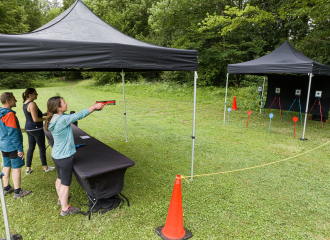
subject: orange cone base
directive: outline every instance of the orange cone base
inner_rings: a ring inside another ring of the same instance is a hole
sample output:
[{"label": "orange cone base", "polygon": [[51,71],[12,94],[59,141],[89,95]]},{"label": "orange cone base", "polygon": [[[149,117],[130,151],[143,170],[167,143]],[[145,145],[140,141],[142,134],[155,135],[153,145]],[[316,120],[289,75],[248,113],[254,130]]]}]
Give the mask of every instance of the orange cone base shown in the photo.
[{"label": "orange cone base", "polygon": [[156,228],[155,230],[158,235],[164,240],[184,240],[188,239],[192,237],[192,233],[185,228],[184,227],[185,233],[184,237],[183,237],[179,239],[177,239],[169,238],[163,235],[162,230],[165,227],[163,226]]}]

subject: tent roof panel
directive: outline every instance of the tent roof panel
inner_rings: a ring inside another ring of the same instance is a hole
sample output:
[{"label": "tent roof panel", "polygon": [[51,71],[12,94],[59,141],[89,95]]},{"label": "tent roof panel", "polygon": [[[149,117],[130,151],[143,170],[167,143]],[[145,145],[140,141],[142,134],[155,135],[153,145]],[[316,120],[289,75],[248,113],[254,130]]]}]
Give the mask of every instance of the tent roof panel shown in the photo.
[{"label": "tent roof panel", "polygon": [[7,34],[0,34],[0,71],[54,71],[72,69],[93,69],[103,71],[121,71],[122,68],[126,71],[151,71],[155,70],[166,71],[196,71],[198,63],[197,59],[198,53],[196,50],[187,50],[163,47],[143,42],[128,36],[122,33],[106,23],[98,17],[80,0],[77,0],[72,6],[53,20],[40,28],[30,33],[13,35]]},{"label": "tent roof panel", "polygon": [[119,31],[103,21],[91,11],[88,8],[83,2],[78,0],[68,9],[53,20],[40,28],[26,35],[27,37],[69,40],[75,40],[93,42],[119,43],[143,46],[161,47],[155,45],[149,44],[128,36]]},{"label": "tent roof panel", "polygon": [[330,75],[330,67],[317,62],[309,58],[298,51],[294,48],[287,42],[285,42],[279,47],[270,53],[257,59],[241,63],[232,64],[228,64],[227,71],[228,73],[237,74],[257,74],[282,73],[305,74],[311,73],[321,75]]}]

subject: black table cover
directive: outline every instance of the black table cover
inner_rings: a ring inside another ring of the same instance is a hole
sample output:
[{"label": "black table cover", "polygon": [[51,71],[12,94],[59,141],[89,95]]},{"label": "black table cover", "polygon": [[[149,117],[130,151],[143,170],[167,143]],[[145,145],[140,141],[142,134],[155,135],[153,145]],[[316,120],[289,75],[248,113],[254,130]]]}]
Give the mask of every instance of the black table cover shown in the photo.
[{"label": "black table cover", "polygon": [[[74,159],[73,168],[75,177],[80,184],[89,195],[95,199],[102,199],[111,197],[121,192],[123,188],[124,175],[127,168],[135,165],[135,162],[108,146],[100,141],[89,135],[71,123],[71,125],[73,132],[75,145],[85,143],[86,146],[77,148],[77,152],[74,154],[73,161]],[[53,146],[54,141],[50,132],[45,131],[46,136],[50,145]],[[88,136],[90,138],[83,139],[84,136]]]}]

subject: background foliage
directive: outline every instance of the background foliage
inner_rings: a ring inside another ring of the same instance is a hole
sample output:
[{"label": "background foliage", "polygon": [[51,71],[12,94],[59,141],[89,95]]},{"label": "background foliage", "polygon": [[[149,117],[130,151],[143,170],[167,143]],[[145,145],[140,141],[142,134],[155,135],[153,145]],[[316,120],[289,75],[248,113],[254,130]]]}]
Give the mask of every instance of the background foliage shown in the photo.
[{"label": "background foliage", "polygon": [[[285,41],[289,41],[297,49],[309,57],[324,64],[330,64],[329,54],[330,46],[329,36],[330,32],[330,0],[170,0],[85,0],[84,2],[95,14],[115,28],[130,36],[146,42],[163,46],[186,49],[195,49],[199,51],[198,83],[202,86],[224,86],[227,64],[251,60],[271,52]],[[73,4],[75,0],[63,0],[62,5],[56,0],[0,0],[0,33],[11,34],[22,33],[35,30],[64,11]],[[191,72],[142,72],[130,74],[126,76],[132,81],[137,81],[143,79],[147,81],[174,81],[180,83],[191,84]],[[99,85],[121,81],[120,75],[112,73],[92,72],[83,74],[83,77],[93,77]],[[243,86],[256,83],[259,78],[242,75],[233,75],[230,80],[232,85]],[[50,78],[57,77],[82,78],[80,73],[60,73],[50,74]],[[38,77],[38,75],[27,74],[26,78]],[[0,78],[4,78],[1,73]]]}]

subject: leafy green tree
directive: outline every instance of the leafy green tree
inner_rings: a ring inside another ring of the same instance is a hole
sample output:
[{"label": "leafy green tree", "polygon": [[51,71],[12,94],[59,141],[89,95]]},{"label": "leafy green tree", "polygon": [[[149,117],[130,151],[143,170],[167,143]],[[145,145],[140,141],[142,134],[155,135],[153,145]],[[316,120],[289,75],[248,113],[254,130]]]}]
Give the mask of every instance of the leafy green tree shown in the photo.
[{"label": "leafy green tree", "polygon": [[[290,40],[291,44],[299,49],[299,45],[305,38],[309,38],[311,30],[310,20],[314,19],[308,14],[312,12],[302,8],[302,1],[309,7],[314,0],[302,0],[298,3],[292,0],[249,0],[242,10],[237,7],[228,7],[227,5],[223,15],[215,14],[210,14],[204,19],[200,25],[200,31],[206,34],[209,32],[223,36],[227,40],[218,44],[223,46],[223,50],[219,52],[228,63],[233,63],[251,60],[266,54],[273,50],[285,41]],[[234,83],[239,84],[244,78],[244,76],[237,75]],[[301,51],[310,57],[312,56],[305,53],[306,51]],[[222,66],[225,71],[226,64]]]},{"label": "leafy green tree", "polygon": [[44,13],[43,17],[42,26],[49,22],[58,16],[62,13],[62,9],[61,8],[57,8],[55,8],[57,7],[51,8],[45,13]]},{"label": "leafy green tree", "polygon": [[43,0],[17,0],[19,4],[19,5],[23,7],[27,16],[25,23],[29,26],[29,30],[28,31],[30,32],[42,26],[43,18],[43,11],[44,5],[47,3]]},{"label": "leafy green tree", "polygon": [[28,30],[28,26],[25,22],[27,18],[27,15],[24,10],[24,7],[20,6],[16,0],[0,0],[0,33],[6,34],[21,33],[25,32]]},{"label": "leafy green tree", "polygon": [[[282,5],[280,13],[281,17],[285,19],[295,19],[294,23],[301,22],[301,19],[305,19],[304,26],[301,24],[296,24],[295,28],[296,32],[294,31],[290,34],[290,38],[295,40],[296,47],[306,55],[311,58],[324,64],[330,65],[330,60],[329,56],[330,48],[330,0],[297,0],[289,4]],[[296,38],[300,30],[303,26],[306,30],[300,34],[298,39]]]},{"label": "leafy green tree", "polygon": [[85,0],[84,3],[98,16],[104,21],[120,31],[132,37],[136,38],[140,38],[144,39],[149,34],[150,28],[148,24],[148,19],[149,15],[148,10],[156,0],[96,0]]},{"label": "leafy green tree", "polygon": [[[225,72],[224,68],[226,56],[222,54],[223,50],[222,43],[226,41],[225,37],[213,31],[200,31],[199,24],[210,14],[223,15],[224,10],[226,5],[233,6],[240,3],[242,8],[244,1],[231,1],[223,0],[219,1],[209,0],[162,0],[155,4],[149,11],[150,12],[149,23],[152,29],[150,36],[153,42],[159,45],[170,47],[186,49],[194,49],[198,50],[198,70],[199,74],[198,83],[201,85],[220,85]],[[192,83],[191,78],[191,73],[180,72],[164,73],[163,79],[170,79],[181,82]]]},{"label": "leafy green tree", "polygon": [[63,3],[62,10],[63,11],[64,11],[70,7],[75,1],[76,0],[63,0],[62,3]]}]

